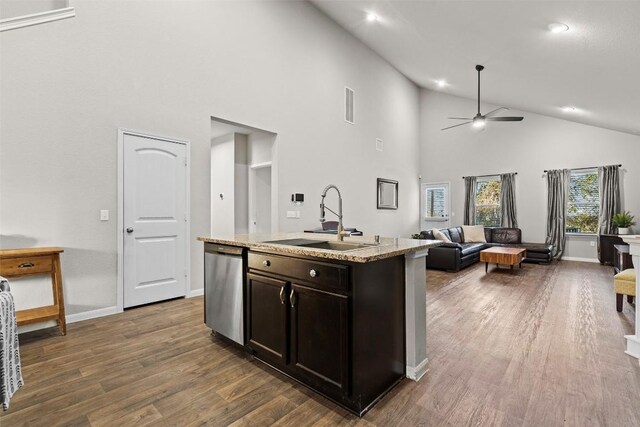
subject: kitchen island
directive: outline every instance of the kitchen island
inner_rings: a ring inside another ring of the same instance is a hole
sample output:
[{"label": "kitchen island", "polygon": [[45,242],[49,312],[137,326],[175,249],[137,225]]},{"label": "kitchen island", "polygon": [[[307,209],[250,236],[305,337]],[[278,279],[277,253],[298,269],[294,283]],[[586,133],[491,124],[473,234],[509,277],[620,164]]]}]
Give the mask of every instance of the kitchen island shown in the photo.
[{"label": "kitchen island", "polygon": [[[428,248],[440,245],[439,241],[381,238],[379,244],[367,237],[350,237],[339,243],[332,237],[295,233],[281,233],[266,235],[238,235],[226,237],[199,237],[205,244],[205,253],[226,252],[226,248],[243,249],[243,320],[244,338],[238,342],[259,359],[359,415],[363,414],[405,376],[417,381],[426,371],[426,333],[425,258]],[[205,277],[213,277],[216,272],[205,272]],[[205,283],[205,306],[209,301]],[[214,331],[218,328],[207,322]]]}]

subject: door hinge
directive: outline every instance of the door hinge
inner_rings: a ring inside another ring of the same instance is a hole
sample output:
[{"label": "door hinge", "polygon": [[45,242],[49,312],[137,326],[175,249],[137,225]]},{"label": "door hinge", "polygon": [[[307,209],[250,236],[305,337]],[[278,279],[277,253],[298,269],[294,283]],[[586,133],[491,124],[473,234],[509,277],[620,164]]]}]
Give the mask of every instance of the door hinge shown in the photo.
[{"label": "door hinge", "polygon": [[187,277],[187,270],[185,267],[184,272],[184,277]]},{"label": "door hinge", "polygon": [[187,213],[184,213],[184,221],[186,222],[188,221],[188,217]]},{"label": "door hinge", "polygon": [[185,156],[184,161],[184,165],[187,166],[187,159]]}]

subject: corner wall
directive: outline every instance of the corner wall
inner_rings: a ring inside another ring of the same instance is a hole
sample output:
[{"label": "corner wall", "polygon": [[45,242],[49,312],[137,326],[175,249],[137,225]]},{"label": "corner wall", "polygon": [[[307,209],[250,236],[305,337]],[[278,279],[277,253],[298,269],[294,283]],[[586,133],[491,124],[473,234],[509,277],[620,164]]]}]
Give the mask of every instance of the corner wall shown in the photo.
[{"label": "corner wall", "polygon": [[[516,123],[490,123],[484,131],[478,132],[467,126],[441,131],[440,129],[457,122],[446,118],[450,116],[473,116],[477,110],[476,101],[424,89],[420,93],[420,168],[423,183],[445,181],[451,182],[451,209],[455,216],[451,218],[451,225],[462,225],[464,190],[463,176],[517,172],[516,189],[518,220],[525,241],[544,242],[546,230],[546,183],[543,173],[546,169],[587,167],[614,164],[623,164],[621,171],[624,207],[640,218],[640,192],[636,191],[636,183],[640,182],[640,137],[536,114],[514,110],[509,110],[501,115],[524,115],[524,121]],[[589,244],[596,241],[596,236],[569,236],[565,257],[597,260],[596,247]],[[498,106],[482,105],[482,111],[490,111]]]}]

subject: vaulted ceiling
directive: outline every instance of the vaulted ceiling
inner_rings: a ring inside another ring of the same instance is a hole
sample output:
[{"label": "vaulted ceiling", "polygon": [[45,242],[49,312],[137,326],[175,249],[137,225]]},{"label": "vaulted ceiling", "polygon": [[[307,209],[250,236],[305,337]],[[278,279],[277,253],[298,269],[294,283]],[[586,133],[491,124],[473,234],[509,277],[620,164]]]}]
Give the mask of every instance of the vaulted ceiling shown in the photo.
[{"label": "vaulted ceiling", "polygon": [[[489,1],[315,0],[313,4],[379,54],[419,86],[472,99],[476,99],[476,63],[486,66],[482,76],[482,98],[484,102],[640,135],[640,1]],[[563,23],[570,27],[566,32],[552,33],[547,26],[553,23]],[[378,19],[374,21],[367,20],[368,13],[374,13]],[[448,84],[442,88],[436,85],[438,80],[445,80]]]}]

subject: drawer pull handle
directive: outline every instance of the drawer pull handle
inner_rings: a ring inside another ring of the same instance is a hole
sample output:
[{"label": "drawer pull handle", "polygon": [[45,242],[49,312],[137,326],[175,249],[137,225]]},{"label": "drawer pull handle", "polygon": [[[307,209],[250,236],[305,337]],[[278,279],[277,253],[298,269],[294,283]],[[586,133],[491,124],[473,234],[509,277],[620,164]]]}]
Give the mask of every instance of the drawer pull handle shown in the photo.
[{"label": "drawer pull handle", "polygon": [[18,265],[18,268],[29,268],[34,267],[35,264],[34,264],[30,262],[25,262]]},{"label": "drawer pull handle", "polygon": [[315,277],[319,275],[318,274],[316,271],[317,270],[311,269],[309,273],[311,277]]},{"label": "drawer pull handle", "polygon": [[292,288],[290,295],[291,308],[295,307],[295,292]]},{"label": "drawer pull handle", "polygon": [[268,267],[270,266],[270,262],[269,260],[265,260],[262,262],[263,266]]},{"label": "drawer pull handle", "polygon": [[284,305],[285,303],[285,297],[284,290],[285,292],[284,286],[282,286],[279,294],[280,296],[281,304]]}]

